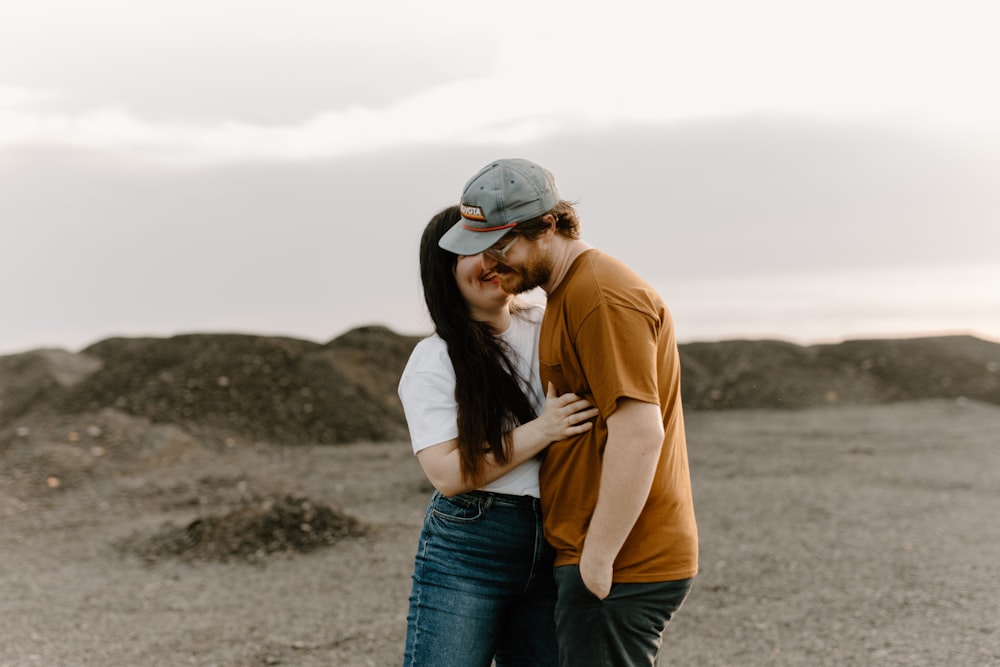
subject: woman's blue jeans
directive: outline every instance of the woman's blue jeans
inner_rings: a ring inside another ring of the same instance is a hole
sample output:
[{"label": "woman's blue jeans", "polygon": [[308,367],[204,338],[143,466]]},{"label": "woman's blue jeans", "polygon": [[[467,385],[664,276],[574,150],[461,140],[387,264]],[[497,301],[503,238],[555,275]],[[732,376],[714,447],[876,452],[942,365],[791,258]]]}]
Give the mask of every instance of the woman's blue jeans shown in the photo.
[{"label": "woman's blue jeans", "polygon": [[543,537],[540,505],[537,498],[475,491],[448,498],[435,491],[427,509],[417,551],[408,614],[404,667],[488,667],[495,659],[497,667],[520,666],[556,667],[558,660],[554,616],[556,594],[553,576],[553,552]]}]

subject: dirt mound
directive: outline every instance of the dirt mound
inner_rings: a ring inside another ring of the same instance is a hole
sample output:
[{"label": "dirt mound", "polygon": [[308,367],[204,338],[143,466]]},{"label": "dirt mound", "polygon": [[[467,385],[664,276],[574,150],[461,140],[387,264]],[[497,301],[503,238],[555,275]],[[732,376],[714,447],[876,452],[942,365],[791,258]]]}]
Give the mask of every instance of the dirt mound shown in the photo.
[{"label": "dirt mound", "polygon": [[406,439],[405,419],[395,394],[395,385],[416,339],[398,336],[380,328],[370,328],[324,345],[294,339],[230,334],[185,335],[164,339],[108,339],[85,349],[82,354],[101,360],[101,367],[76,384],[51,393],[46,406],[60,413],[95,412],[108,407],[157,422],[177,424],[193,430],[199,426],[227,431],[251,439],[284,443],[312,442],[333,443]]},{"label": "dirt mound", "polygon": [[[164,338],[111,338],[77,353],[43,350],[0,358],[0,429],[28,416],[94,414],[110,410],[182,429],[204,441],[209,431],[216,440],[234,438],[282,444],[375,442],[408,440],[405,419],[396,394],[397,381],[418,337],[398,335],[382,326],[357,328],[323,345],[297,339],[230,334],[195,334]],[[829,345],[802,346],[774,340],[681,344],[683,402],[689,410],[748,408],[802,408],[831,404],[863,404],[964,397],[1000,405],[1000,344],[965,336],[887,340],[857,340]]]},{"label": "dirt mound", "polygon": [[177,558],[193,561],[257,561],[271,554],[282,552],[302,553],[333,544],[345,538],[362,536],[369,530],[362,522],[330,506],[300,496],[285,495],[262,499],[221,515],[200,517],[183,526],[167,523],[152,535],[133,535],[115,546],[124,553],[135,555],[150,562],[166,558]]},{"label": "dirt mound", "polygon": [[74,354],[64,350],[41,349],[19,354],[0,357],[0,423],[25,413],[50,400],[66,389],[75,385],[100,368],[102,360],[85,354]]},{"label": "dirt mound", "polygon": [[398,399],[397,386],[404,366],[419,337],[401,336],[384,327],[378,326],[356,328],[329,342],[318,356],[322,357],[344,377],[350,378],[359,391],[381,404],[392,408],[391,418],[404,418]]},{"label": "dirt mound", "polygon": [[805,347],[775,340],[693,343],[680,346],[684,407],[692,409],[775,408],[804,408],[829,404],[858,405],[941,398],[968,398],[1000,405],[1000,345],[969,336],[949,336],[891,340],[858,340]]}]

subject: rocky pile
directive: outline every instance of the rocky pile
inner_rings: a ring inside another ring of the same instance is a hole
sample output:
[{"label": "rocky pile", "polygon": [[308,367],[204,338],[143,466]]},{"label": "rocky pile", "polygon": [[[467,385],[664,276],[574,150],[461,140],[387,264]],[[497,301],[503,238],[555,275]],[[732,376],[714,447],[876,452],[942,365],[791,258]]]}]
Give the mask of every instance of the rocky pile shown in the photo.
[{"label": "rocky pile", "polygon": [[[30,416],[95,414],[109,410],[150,420],[153,424],[171,424],[193,433],[207,428],[244,439],[287,444],[406,440],[408,432],[395,389],[404,364],[418,338],[398,335],[383,327],[363,327],[323,344],[288,338],[227,334],[186,335],[167,338],[113,338],[97,343],[76,354],[59,350],[40,350],[0,358],[0,434]],[[683,397],[688,410],[751,408],[801,408],[827,404],[861,404],[959,396],[1000,405],[1000,345],[967,335],[893,340],[855,340],[837,344],[802,346],[775,340],[692,343],[681,345]]]},{"label": "rocky pile", "polygon": [[135,555],[149,562],[171,557],[194,561],[258,561],[273,553],[286,552],[302,553],[333,544],[342,539],[364,535],[368,529],[358,520],[332,507],[300,496],[286,495],[258,500],[223,514],[202,516],[184,525],[168,523],[152,534],[138,533],[116,545],[121,551]]},{"label": "rocky pile", "polygon": [[970,336],[946,336],[908,339],[856,340],[805,347],[774,340],[685,344],[681,348],[685,408],[694,409],[775,408],[803,408],[829,404],[858,405],[940,398],[966,398],[1000,405],[1000,345]]},{"label": "rocky pile", "polygon": [[95,344],[76,354],[48,349],[0,358],[0,426],[34,411],[60,415],[94,413],[109,409],[193,430],[208,428],[255,440],[279,443],[319,442],[328,443],[399,440],[407,437],[404,417],[394,387],[416,338],[399,336],[379,326],[354,330],[324,345],[295,339],[228,334],[183,335],[170,338],[112,338]]}]

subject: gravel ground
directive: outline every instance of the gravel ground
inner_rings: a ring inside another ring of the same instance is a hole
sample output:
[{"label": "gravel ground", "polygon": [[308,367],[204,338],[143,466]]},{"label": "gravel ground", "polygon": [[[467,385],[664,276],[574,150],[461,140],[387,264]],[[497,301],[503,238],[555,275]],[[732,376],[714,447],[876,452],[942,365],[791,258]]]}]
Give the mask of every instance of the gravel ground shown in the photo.
[{"label": "gravel ground", "polygon": [[[412,555],[429,490],[406,443],[326,446],[278,446],[214,438],[108,412],[21,422],[0,435],[0,667],[160,666],[398,665],[401,653]],[[701,573],[687,602],[667,631],[665,664],[714,666],[823,665],[1000,666],[1000,407],[960,399],[794,411],[693,412],[688,415],[689,444],[701,538]],[[291,495],[328,517],[342,517],[358,530],[328,532],[325,541],[268,541],[286,548],[245,549],[262,528],[236,524],[214,536],[216,549],[179,551],[175,541],[159,555],[149,546],[191,525],[221,525],[252,508],[273,523],[272,508]]]}]

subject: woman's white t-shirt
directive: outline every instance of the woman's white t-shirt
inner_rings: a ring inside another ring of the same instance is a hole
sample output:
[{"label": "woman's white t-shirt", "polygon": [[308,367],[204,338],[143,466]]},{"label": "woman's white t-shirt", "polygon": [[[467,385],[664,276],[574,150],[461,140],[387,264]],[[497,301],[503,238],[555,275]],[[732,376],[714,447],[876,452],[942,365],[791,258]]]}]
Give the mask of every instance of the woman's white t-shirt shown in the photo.
[{"label": "woman's white t-shirt", "polygon": [[[435,334],[420,341],[415,347],[403,371],[398,390],[405,414],[414,452],[458,438],[457,419],[458,407],[455,398],[455,374],[445,341]],[[539,415],[544,407],[544,394],[541,389],[538,367],[538,343],[543,307],[533,306],[515,314],[507,331],[500,335],[512,351],[519,375],[526,383],[521,386],[535,410]],[[484,486],[482,490],[505,494],[538,496],[538,471],[540,464],[537,458],[533,458]]]}]

